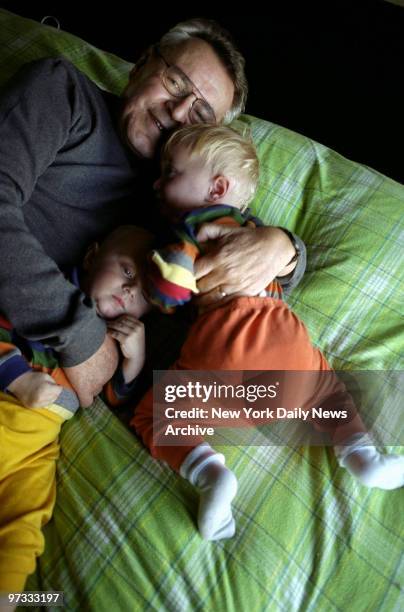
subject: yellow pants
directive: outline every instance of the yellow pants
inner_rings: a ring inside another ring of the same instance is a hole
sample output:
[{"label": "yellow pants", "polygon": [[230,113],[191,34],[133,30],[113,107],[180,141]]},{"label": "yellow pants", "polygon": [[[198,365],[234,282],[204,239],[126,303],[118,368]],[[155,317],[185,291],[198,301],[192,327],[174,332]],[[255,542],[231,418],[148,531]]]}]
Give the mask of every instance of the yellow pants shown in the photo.
[{"label": "yellow pants", "polygon": [[39,409],[29,409],[22,406],[14,397],[0,392],[0,592],[23,591],[27,577],[35,570],[36,559],[44,550],[43,526],[50,520],[55,502],[56,494],[55,471],[59,450],[58,438],[61,426],[67,416],[57,405]]}]

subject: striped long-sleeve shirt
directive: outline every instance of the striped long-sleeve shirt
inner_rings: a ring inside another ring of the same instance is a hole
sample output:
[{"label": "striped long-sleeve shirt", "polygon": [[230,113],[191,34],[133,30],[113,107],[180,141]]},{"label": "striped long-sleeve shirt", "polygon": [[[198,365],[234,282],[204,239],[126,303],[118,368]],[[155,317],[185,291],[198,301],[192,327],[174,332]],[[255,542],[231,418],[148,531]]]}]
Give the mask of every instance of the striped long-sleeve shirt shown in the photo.
[{"label": "striped long-sleeve shirt", "polygon": [[[207,207],[195,209],[184,216],[181,223],[173,228],[175,239],[166,246],[151,253],[149,260],[149,267],[146,282],[146,292],[148,300],[165,312],[170,313],[174,311],[176,307],[186,303],[198,292],[194,270],[195,260],[204,252],[203,244],[197,241],[196,236],[202,223],[213,222],[229,226],[255,228],[264,224],[248,212],[243,213],[237,208],[230,205],[215,205]],[[281,298],[282,294],[281,282],[273,281],[261,295],[270,297]]]}]

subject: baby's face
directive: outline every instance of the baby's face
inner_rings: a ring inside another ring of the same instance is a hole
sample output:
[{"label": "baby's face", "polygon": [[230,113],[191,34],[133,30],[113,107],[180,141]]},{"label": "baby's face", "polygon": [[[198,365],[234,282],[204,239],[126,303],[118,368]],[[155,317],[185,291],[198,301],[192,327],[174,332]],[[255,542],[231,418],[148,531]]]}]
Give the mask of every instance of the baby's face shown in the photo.
[{"label": "baby's face", "polygon": [[171,216],[177,216],[195,208],[209,205],[209,192],[211,185],[212,173],[210,167],[198,156],[190,157],[188,149],[180,145],[172,150],[172,157],[168,159],[163,160],[160,178],[155,182],[154,187],[158,192],[159,197],[163,203],[164,211]]},{"label": "baby's face", "polygon": [[136,263],[138,256],[134,247],[136,235],[128,234],[121,236],[106,246],[101,248],[89,270],[86,291],[95,302],[97,312],[102,318],[113,319],[125,313],[140,318],[150,307],[143,295],[140,274]]}]

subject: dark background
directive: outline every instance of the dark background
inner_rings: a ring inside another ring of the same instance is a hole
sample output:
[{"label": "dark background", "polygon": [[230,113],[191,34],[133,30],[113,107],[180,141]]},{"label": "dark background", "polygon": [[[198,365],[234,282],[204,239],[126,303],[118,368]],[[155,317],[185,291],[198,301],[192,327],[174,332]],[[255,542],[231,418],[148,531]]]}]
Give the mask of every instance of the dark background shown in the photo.
[{"label": "dark background", "polygon": [[204,16],[216,19],[232,33],[246,59],[250,93],[247,112],[290,128],[331,147],[347,157],[372,167],[404,184],[404,166],[401,148],[404,140],[404,95],[402,91],[404,54],[404,8],[379,0],[338,0],[277,2],[269,0],[259,4],[245,0],[239,8],[230,8],[222,3],[188,2],[186,9],[182,9],[174,2],[170,2],[171,8],[143,0],[143,2],[111,2],[96,7],[91,3],[45,2],[37,1],[28,6],[22,2],[2,2],[1,6],[18,14],[40,21],[44,15],[53,15],[58,18],[62,29],[78,35],[95,45],[134,62],[143,48],[156,40],[176,22],[194,16]]}]

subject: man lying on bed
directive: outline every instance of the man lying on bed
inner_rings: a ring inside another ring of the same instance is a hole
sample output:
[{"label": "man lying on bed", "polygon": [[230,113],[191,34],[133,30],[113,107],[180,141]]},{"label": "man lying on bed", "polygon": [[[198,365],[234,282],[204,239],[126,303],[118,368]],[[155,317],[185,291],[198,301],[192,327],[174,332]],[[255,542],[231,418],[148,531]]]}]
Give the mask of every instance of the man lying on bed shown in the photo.
[{"label": "man lying on bed", "polygon": [[[57,351],[68,378],[78,394],[81,405],[90,405],[97,390],[93,374],[105,371],[105,382],[108,376],[107,362],[117,362],[116,346],[106,335],[106,326],[87,297],[61,275],[60,268],[77,263],[88,244],[119,224],[138,221],[145,212],[145,198],[139,197],[135,208],[133,194],[140,194],[141,179],[146,173],[145,161],[153,159],[166,131],[183,124],[198,122],[229,122],[244,109],[247,91],[243,59],[227,35],[216,24],[202,20],[192,20],[178,25],[145,52],[131,72],[129,83],[123,94],[123,101],[101,90],[64,58],[40,60],[25,67],[10,84],[0,99],[0,310],[24,339],[41,341]],[[222,237],[215,252],[202,258],[198,264],[197,275],[205,304],[239,291],[255,296],[295,257],[295,247],[288,235],[279,228],[268,227],[252,230],[235,230],[231,235]],[[286,270],[285,283],[296,284],[305,269],[305,247],[300,243],[300,257],[292,276],[293,264]]]}]

